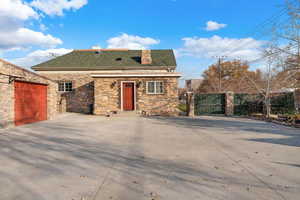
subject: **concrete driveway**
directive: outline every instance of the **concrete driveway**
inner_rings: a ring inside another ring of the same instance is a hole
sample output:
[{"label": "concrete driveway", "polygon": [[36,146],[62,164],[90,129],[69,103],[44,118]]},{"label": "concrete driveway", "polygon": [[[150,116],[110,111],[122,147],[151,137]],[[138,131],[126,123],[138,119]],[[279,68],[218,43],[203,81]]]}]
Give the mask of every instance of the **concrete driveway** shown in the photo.
[{"label": "concrete driveway", "polygon": [[55,120],[38,123],[12,129],[0,131],[0,199],[7,200],[13,199],[28,200],[102,200],[110,199],[129,200],[178,200],[212,200],[242,200],[246,199],[273,200],[292,200],[299,199],[300,193],[300,130],[253,120],[218,117],[182,118],[163,118],[159,117],[145,118],[129,116],[107,118],[87,115],[67,114]]}]

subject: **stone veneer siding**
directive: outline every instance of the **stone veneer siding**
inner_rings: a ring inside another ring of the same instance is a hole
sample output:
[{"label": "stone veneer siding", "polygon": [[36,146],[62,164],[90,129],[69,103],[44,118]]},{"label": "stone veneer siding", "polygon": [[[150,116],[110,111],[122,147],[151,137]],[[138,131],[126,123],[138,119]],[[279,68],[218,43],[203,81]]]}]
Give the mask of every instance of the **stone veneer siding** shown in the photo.
[{"label": "stone veneer siding", "polygon": [[296,89],[294,93],[295,102],[295,106],[298,113],[300,113],[300,89]]},{"label": "stone veneer siding", "polygon": [[[36,83],[47,84],[47,104],[48,108],[47,111],[48,119],[52,119],[57,114],[58,108],[58,104],[57,83],[32,72],[14,65],[4,61],[0,59],[0,73],[10,75],[18,76],[23,78],[17,80],[26,81]],[[9,84],[9,80],[8,76],[0,75],[0,128],[10,127],[14,127],[14,120],[15,116],[14,109],[14,84],[13,82]]]},{"label": "stone veneer siding", "polygon": [[[136,110],[140,111],[144,111],[150,115],[173,115],[173,116],[178,114],[177,105],[178,107],[178,79],[173,77],[158,77],[152,78],[94,78],[95,90],[95,95],[94,114],[101,115],[114,111],[121,111],[121,81],[135,81],[136,85]],[[146,89],[146,81],[164,81],[164,94],[147,94]]]},{"label": "stone veneer siding", "polygon": [[[63,112],[65,111],[68,112],[74,112],[79,113],[92,114],[94,101],[94,81],[89,72],[85,73],[49,73],[43,72],[42,75],[50,79],[57,81],[72,81],[73,88],[73,92],[67,92],[61,93],[60,102],[60,107],[66,107],[64,108],[59,109]],[[67,105],[62,105],[65,104]]]}]

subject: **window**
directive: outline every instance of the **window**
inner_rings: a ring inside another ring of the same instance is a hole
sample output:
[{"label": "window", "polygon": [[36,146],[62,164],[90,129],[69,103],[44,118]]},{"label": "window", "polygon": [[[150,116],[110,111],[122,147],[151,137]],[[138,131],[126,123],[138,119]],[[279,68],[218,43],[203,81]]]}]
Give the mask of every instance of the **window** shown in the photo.
[{"label": "window", "polygon": [[163,82],[161,81],[150,81],[148,82],[147,83],[147,93],[150,94],[163,94],[164,92],[163,86]]},{"label": "window", "polygon": [[67,81],[65,82],[59,82],[58,87],[58,91],[63,92],[67,92],[72,91],[72,82],[71,81]]}]

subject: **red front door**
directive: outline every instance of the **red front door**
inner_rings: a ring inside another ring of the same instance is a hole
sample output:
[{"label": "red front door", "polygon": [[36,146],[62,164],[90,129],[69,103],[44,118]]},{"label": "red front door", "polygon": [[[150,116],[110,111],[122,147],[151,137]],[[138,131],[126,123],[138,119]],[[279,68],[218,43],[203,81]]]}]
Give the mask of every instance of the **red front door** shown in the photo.
[{"label": "red front door", "polygon": [[123,83],[123,110],[126,111],[130,111],[134,110],[134,83]]},{"label": "red front door", "polygon": [[14,84],[15,88],[15,125],[20,125],[24,124],[31,123],[47,119],[47,87],[48,86],[39,84],[23,82],[16,81]]}]

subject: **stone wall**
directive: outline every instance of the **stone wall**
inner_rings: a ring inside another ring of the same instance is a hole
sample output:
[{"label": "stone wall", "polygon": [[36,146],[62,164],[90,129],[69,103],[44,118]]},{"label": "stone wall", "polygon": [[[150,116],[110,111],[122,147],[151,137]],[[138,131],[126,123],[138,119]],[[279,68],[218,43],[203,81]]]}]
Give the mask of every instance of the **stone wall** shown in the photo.
[{"label": "stone wall", "polygon": [[294,95],[295,101],[295,105],[298,113],[300,113],[300,89],[296,89],[298,90],[295,90]]},{"label": "stone wall", "polygon": [[[177,105],[178,107],[178,82],[177,78],[162,78],[95,78],[95,96],[94,113],[98,115],[102,115],[112,111],[121,111],[121,81],[135,81],[136,85],[136,110],[140,111],[144,111],[150,115],[178,115]],[[147,94],[146,89],[146,82],[149,81],[154,81],[152,80],[163,81],[164,83],[164,94]]]},{"label": "stone wall", "polygon": [[43,72],[42,75],[47,77],[50,79],[57,81],[72,81],[73,88],[73,92],[69,92],[59,93],[61,94],[60,103],[60,111],[72,112],[90,114],[92,113],[94,101],[94,82],[92,77],[91,79],[90,73],[47,73]]},{"label": "stone wall", "polygon": [[187,108],[186,112],[187,116],[192,117],[196,116],[195,115],[195,96],[193,92],[187,92],[186,95],[186,108]]},{"label": "stone wall", "polygon": [[228,116],[233,116],[234,114],[234,92],[226,92],[225,95],[225,115]]},{"label": "stone wall", "polygon": [[39,75],[25,69],[19,67],[7,62],[0,59],[0,74],[6,74],[4,75],[0,75],[0,128],[10,127],[14,126],[14,115],[15,117],[14,108],[14,83],[9,81],[9,77],[5,75],[11,75],[21,77],[16,79],[17,80],[32,82],[36,83],[47,84],[48,86],[47,93],[48,91],[47,98],[47,104],[48,108],[47,111],[48,119],[52,119],[57,114],[58,108],[58,104],[57,83]]}]

